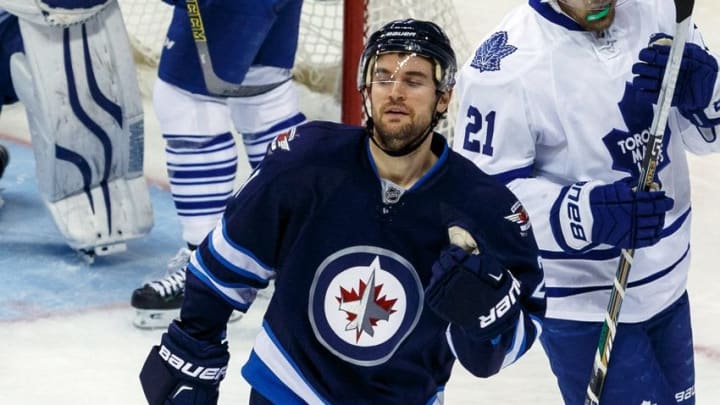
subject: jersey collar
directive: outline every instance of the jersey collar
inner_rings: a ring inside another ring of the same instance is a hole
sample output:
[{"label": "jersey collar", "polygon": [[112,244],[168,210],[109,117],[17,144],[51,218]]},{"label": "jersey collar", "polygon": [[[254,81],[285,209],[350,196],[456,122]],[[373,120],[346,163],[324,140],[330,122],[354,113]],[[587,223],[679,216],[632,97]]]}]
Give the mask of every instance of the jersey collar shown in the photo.
[{"label": "jersey collar", "polygon": [[[433,177],[436,172],[442,167],[443,167],[448,158],[449,148],[446,140],[443,136],[436,132],[431,133],[432,138],[431,149],[438,157],[438,159],[435,163],[409,190],[413,190],[417,189],[422,185],[427,182],[427,180]],[[366,136],[365,142],[366,154],[372,169],[376,176],[376,177],[381,178],[378,174],[376,165],[370,149],[370,144],[371,140]]]},{"label": "jersey collar", "polygon": [[529,0],[529,5],[533,8],[543,17],[554,24],[559,25],[571,31],[586,31],[578,23],[566,15],[555,11],[551,5],[548,2],[540,0]]}]

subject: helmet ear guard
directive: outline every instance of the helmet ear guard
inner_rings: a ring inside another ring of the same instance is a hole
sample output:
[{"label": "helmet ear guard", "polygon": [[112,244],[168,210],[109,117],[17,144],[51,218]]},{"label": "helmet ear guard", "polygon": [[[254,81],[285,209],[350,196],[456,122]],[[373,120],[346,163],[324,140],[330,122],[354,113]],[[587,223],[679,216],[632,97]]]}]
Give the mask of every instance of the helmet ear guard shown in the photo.
[{"label": "helmet ear guard", "polygon": [[359,91],[364,90],[372,80],[373,71],[378,56],[387,53],[413,53],[431,60],[435,68],[435,80],[438,92],[446,92],[452,89],[455,83],[455,76],[457,69],[456,58],[449,39],[439,26],[432,22],[409,19],[391,21],[371,35],[359,61],[357,80],[356,84]]}]

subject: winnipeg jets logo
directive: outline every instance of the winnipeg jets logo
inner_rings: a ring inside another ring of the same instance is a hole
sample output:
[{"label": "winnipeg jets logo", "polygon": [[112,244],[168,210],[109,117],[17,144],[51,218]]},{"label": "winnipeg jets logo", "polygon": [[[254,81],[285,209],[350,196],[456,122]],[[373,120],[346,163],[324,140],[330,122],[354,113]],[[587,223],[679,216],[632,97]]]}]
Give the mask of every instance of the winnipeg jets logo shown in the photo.
[{"label": "winnipeg jets logo", "polygon": [[364,332],[370,336],[374,336],[374,329],[379,321],[388,321],[391,314],[395,312],[392,308],[397,299],[388,299],[384,296],[379,296],[382,289],[382,284],[376,285],[375,280],[375,274],[379,269],[379,258],[376,258],[370,266],[371,272],[368,282],[359,281],[358,292],[353,287],[349,291],[341,286],[340,297],[336,297],[339,303],[339,309],[347,314],[348,323],[345,328],[346,331],[355,331],[356,334],[355,339],[357,343]]},{"label": "winnipeg jets logo", "polygon": [[529,220],[529,216],[527,212],[519,201],[517,201],[512,205],[511,210],[512,214],[505,216],[504,219],[519,225],[522,236],[526,236],[528,231],[531,227]]},{"label": "winnipeg jets logo", "polygon": [[715,112],[720,112],[720,99],[714,102],[714,106]]},{"label": "winnipeg jets logo", "polygon": [[296,136],[296,132],[294,127],[289,132],[285,132],[278,135],[271,143],[270,148],[270,152],[274,152],[279,149],[287,151],[290,151],[290,143]]},{"label": "winnipeg jets logo", "polygon": [[514,46],[507,44],[508,39],[508,35],[506,31],[500,31],[493,34],[478,48],[470,65],[481,72],[488,71],[499,71],[501,60],[513,53],[518,49]]},{"label": "winnipeg jets logo", "polygon": [[310,291],[308,314],[316,338],[331,352],[344,361],[361,366],[375,366],[387,361],[417,324],[423,307],[423,288],[415,269],[406,259],[394,252],[375,246],[355,246],[337,251],[325,259],[317,269]]}]

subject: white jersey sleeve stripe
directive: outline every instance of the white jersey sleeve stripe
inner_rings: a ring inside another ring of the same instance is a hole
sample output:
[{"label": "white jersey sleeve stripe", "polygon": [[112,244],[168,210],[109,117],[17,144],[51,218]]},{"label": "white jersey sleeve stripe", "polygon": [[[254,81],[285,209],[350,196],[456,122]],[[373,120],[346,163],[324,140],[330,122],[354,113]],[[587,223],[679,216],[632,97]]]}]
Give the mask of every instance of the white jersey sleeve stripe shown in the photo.
[{"label": "white jersey sleeve stripe", "polygon": [[524,314],[524,311],[521,311],[515,330],[515,335],[513,336],[513,340],[512,345],[506,354],[502,364],[501,369],[505,368],[516,361],[525,351],[526,344],[525,339]]},{"label": "white jersey sleeve stripe", "polygon": [[324,405],[329,403],[322,399],[307,382],[297,367],[285,352],[279,345],[267,323],[263,321],[263,327],[258,334],[253,349],[264,366],[270,370],[279,380],[309,405]]},{"label": "white jersey sleeve stripe", "polygon": [[209,247],[214,257],[225,266],[229,270],[243,277],[253,279],[262,283],[266,283],[275,276],[275,271],[271,270],[270,267],[264,264],[250,252],[231,241],[227,234],[225,219],[222,219],[220,227],[213,230],[209,239]]},{"label": "white jersey sleeve stripe", "polygon": [[204,265],[196,259],[197,255],[193,255],[187,269],[190,271],[204,283],[219,294],[223,298],[227,301],[234,307],[241,310],[246,311],[254,300],[257,294],[257,289],[247,286],[225,286],[214,280]]}]

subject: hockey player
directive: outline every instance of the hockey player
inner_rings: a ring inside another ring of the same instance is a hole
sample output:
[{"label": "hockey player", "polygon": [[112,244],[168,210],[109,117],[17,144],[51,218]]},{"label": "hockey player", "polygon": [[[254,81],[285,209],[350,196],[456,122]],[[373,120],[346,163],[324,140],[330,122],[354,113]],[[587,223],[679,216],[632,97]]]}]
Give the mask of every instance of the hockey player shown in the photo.
[{"label": "hockey player", "polygon": [[507,189],[452,151],[433,129],[448,109],[456,68],[454,53],[445,34],[432,22],[400,20],[389,23],[369,38],[360,63],[358,82],[370,117],[366,128],[323,122],[309,123],[275,139],[266,158],[230,202],[222,220],[191,256],[181,320],[173,322],[148,357],[140,376],[148,403],[215,404],[219,385],[226,372],[229,348],[224,340],[226,323],[233,309],[247,310],[260,289],[275,278],[275,290],[265,314],[262,329],[242,373],[252,387],[250,404],[360,403],[405,404],[439,404],[455,358],[475,375],[487,377],[520,358],[540,333],[545,298],[538,292],[542,281],[536,246],[525,211]]},{"label": "hockey player", "polygon": [[541,339],[566,404],[583,404],[621,249],[636,249],[601,399],[603,404],[691,404],[695,402],[692,334],[686,284],[690,264],[691,204],[686,151],[701,154],[719,151],[720,97],[717,57],[708,52],[696,27],[692,29],[683,60],[655,180],[660,191],[635,191],[668,53],[670,47],[654,44],[655,33],[674,34],[675,10],[672,0],[570,0],[550,1],[532,0],[510,13],[482,43],[461,70],[458,81],[459,113],[453,148],[508,185],[526,207],[533,220],[546,274],[548,310]]},{"label": "hockey player", "polygon": [[166,144],[166,158],[170,187],[182,228],[182,236],[186,244],[169,263],[167,277],[149,283],[134,291],[131,302],[137,313],[134,324],[142,328],[166,328],[172,319],[177,317],[183,298],[186,262],[192,251],[214,227],[224,211],[227,199],[232,195],[237,168],[237,149],[232,133],[232,124],[242,136],[250,166],[254,168],[262,160],[270,140],[305,121],[305,116],[300,112],[291,73],[297,46],[302,0],[290,0],[281,2],[248,0],[164,0],[175,7],[160,61],[159,77],[154,90],[154,106]]},{"label": "hockey player", "polygon": [[21,100],[26,109],[36,162],[38,183],[44,200],[59,230],[72,248],[93,255],[107,254],[124,250],[126,241],[144,236],[152,227],[153,218],[149,195],[143,175],[143,112],[132,55],[119,8],[115,0],[0,0],[0,6],[18,18],[3,13],[0,17],[3,43],[2,67],[3,103]]}]

